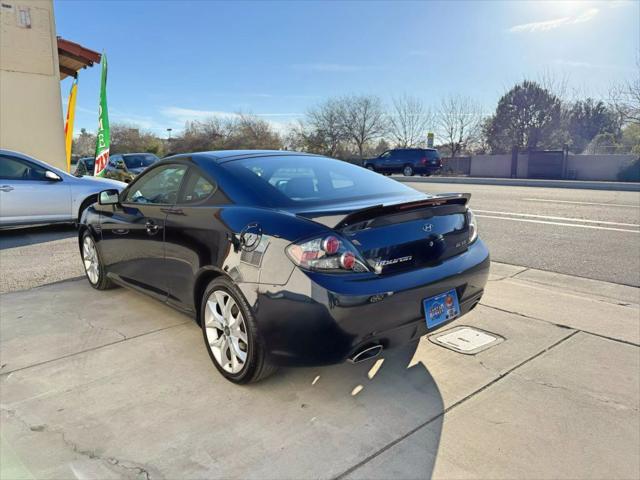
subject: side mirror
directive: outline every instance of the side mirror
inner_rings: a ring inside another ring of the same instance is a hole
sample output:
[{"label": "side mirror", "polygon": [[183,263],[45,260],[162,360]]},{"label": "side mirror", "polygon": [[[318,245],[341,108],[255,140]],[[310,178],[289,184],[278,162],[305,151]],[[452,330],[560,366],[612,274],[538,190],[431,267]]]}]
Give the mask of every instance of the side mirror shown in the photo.
[{"label": "side mirror", "polygon": [[53,181],[61,181],[62,179],[59,175],[51,171],[47,171],[49,170],[45,171],[44,177],[48,180]]},{"label": "side mirror", "polygon": [[98,202],[101,205],[115,205],[119,203],[119,191],[115,189],[110,189],[108,190],[104,190],[99,193]]}]

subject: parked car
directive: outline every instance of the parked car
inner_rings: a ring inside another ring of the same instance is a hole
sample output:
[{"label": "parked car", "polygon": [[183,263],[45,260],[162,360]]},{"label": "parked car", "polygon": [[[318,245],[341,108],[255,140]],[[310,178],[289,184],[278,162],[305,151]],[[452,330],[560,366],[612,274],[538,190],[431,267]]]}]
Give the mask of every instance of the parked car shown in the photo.
[{"label": "parked car", "polygon": [[76,176],[94,176],[95,157],[81,157],[78,161],[74,174]]},{"label": "parked car", "polygon": [[106,188],[121,190],[127,185],[113,180],[83,177],[79,178],[26,155],[6,150],[0,150],[0,228],[58,223],[76,223],[83,211],[92,203],[96,201],[98,193]]},{"label": "parked car", "polygon": [[362,163],[367,169],[385,174],[402,173],[406,176],[411,176],[415,174],[430,175],[439,170],[443,166],[437,149],[408,148],[406,149],[395,149],[386,151],[376,158],[366,160]]},{"label": "parked car", "polygon": [[122,193],[112,189],[100,193],[99,201],[84,212],[79,231],[79,246],[89,283],[100,291],[116,284],[135,288],[195,317],[202,328],[204,341],[213,364],[224,377],[237,384],[262,379],[280,365],[324,365],[350,360],[356,363],[377,356],[381,350],[406,344],[472,310],[480,301],[489,271],[489,252],[477,235],[477,225],[468,204],[469,194],[426,195],[402,184],[349,163],[315,155],[280,151],[222,151],[180,155],[160,161],[136,178]]},{"label": "parked car", "polygon": [[132,153],[130,154],[117,154],[111,155],[105,171],[105,177],[129,183],[138,175],[147,168],[160,160],[156,155],[149,153]]}]

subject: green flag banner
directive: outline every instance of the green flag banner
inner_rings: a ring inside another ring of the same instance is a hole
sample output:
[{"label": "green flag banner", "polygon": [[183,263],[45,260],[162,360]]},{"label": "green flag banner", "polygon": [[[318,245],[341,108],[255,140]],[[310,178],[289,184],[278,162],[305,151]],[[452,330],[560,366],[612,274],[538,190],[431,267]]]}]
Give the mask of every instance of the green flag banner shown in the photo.
[{"label": "green flag banner", "polygon": [[95,176],[104,176],[105,170],[109,159],[110,143],[110,135],[108,114],[106,93],[107,73],[107,56],[103,53],[101,61],[102,66],[101,77],[100,104],[99,102],[98,117],[99,123],[97,132],[94,173]]}]

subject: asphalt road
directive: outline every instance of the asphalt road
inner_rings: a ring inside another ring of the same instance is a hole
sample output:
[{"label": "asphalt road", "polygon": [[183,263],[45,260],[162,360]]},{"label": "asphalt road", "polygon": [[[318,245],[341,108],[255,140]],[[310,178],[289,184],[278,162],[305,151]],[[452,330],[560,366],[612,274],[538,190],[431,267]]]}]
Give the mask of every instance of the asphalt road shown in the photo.
[{"label": "asphalt road", "polygon": [[640,192],[626,192],[524,187],[419,183],[407,183],[418,190],[433,193],[456,192],[468,192],[472,194],[471,207],[477,215],[480,234],[491,250],[492,260],[507,263],[594,279],[635,286],[640,286]]},{"label": "asphalt road", "polygon": [[[472,194],[471,205],[477,215],[481,236],[490,248],[493,260],[500,262],[633,286],[640,286],[640,193],[552,188],[446,184],[413,182],[407,184],[421,191],[436,193],[451,192],[468,192]],[[32,246],[26,254],[33,257],[39,243],[66,239],[72,244],[71,237],[76,237],[73,227],[45,227],[0,232],[0,250],[16,247]],[[72,249],[75,255],[75,242]]]}]

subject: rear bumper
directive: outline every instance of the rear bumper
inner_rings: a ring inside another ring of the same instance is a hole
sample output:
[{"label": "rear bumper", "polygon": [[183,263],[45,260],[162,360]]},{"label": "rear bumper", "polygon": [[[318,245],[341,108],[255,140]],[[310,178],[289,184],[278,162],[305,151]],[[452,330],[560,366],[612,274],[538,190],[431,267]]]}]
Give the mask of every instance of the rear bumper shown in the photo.
[{"label": "rear bumper", "polygon": [[441,169],[441,165],[434,165],[428,164],[426,165],[418,165],[414,168],[414,172],[417,173],[433,173]]},{"label": "rear bumper", "polygon": [[259,285],[254,308],[260,334],[272,362],[279,365],[322,365],[342,362],[356,351],[369,344],[380,344],[386,349],[402,345],[417,339],[428,332],[421,300],[455,288],[459,298],[462,316],[470,310],[480,301],[488,277],[489,267],[489,251],[479,239],[464,253],[433,267],[387,276],[363,275],[329,275],[295,269],[287,285]]}]

